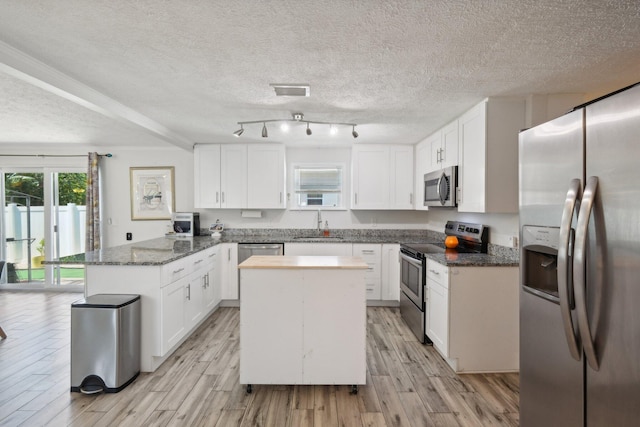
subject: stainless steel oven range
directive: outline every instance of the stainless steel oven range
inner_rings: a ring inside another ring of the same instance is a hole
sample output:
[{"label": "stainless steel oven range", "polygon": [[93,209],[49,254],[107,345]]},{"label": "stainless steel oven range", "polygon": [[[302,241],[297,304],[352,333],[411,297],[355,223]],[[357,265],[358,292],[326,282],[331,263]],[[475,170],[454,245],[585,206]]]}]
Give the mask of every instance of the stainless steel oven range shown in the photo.
[{"label": "stainless steel oven range", "polygon": [[[420,342],[427,344],[433,343],[426,334],[427,287],[426,274],[426,261],[428,253],[445,253],[445,247],[443,243],[400,243],[400,259],[401,263],[400,276],[401,291],[400,296],[400,310],[402,318],[416,336]],[[445,227],[445,235],[454,236],[458,238],[458,246],[454,250],[459,253],[487,253],[488,245],[488,227],[482,225],[452,221],[448,221]]]}]

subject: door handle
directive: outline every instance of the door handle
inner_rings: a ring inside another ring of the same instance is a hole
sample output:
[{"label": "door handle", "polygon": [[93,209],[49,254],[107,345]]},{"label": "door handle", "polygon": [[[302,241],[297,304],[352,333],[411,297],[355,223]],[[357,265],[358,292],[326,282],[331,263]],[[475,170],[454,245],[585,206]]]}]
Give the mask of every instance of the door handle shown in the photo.
[{"label": "door handle", "polygon": [[582,341],[583,349],[589,366],[595,371],[599,371],[599,364],[593,341],[592,334],[588,321],[586,299],[586,292],[585,261],[587,242],[587,234],[591,215],[598,187],[598,177],[591,176],[587,181],[583,195],[579,212],[578,217],[574,250],[573,271],[573,277],[578,328]]},{"label": "door handle", "polygon": [[216,203],[220,202],[219,201],[219,193],[220,192],[216,191]]},{"label": "door handle", "polygon": [[190,300],[190,284],[188,284],[187,287],[187,295],[186,299],[189,300]]},{"label": "door handle", "polygon": [[560,244],[558,250],[557,274],[558,290],[562,321],[565,335],[571,356],[576,360],[581,360],[581,353],[576,335],[574,331],[574,327],[571,312],[574,307],[574,302],[572,276],[572,269],[569,268],[569,263],[570,251],[573,238],[573,234],[571,228],[572,219],[581,194],[581,183],[579,179],[573,179],[568,189],[562,215],[560,230]]}]

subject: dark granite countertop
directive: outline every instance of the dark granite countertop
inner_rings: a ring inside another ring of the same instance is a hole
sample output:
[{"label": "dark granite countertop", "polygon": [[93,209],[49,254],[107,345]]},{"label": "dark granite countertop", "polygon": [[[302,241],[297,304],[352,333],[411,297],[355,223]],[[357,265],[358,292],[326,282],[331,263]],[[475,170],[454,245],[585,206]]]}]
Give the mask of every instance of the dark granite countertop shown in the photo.
[{"label": "dark granite countertop", "polygon": [[[220,243],[285,243],[285,254],[287,243],[369,243],[373,244],[390,243],[411,243],[440,242],[444,240],[444,234],[427,230],[334,230],[328,238],[322,237],[314,230],[286,229],[234,229],[223,232],[222,238],[218,240],[212,238],[208,235],[189,238],[168,236],[64,257],[44,263],[49,264],[121,265],[163,265],[206,249]],[[456,254],[456,257],[444,254],[428,254],[429,258],[444,265],[461,267],[470,266],[517,266],[519,261],[517,250],[489,244],[489,254]]]}]

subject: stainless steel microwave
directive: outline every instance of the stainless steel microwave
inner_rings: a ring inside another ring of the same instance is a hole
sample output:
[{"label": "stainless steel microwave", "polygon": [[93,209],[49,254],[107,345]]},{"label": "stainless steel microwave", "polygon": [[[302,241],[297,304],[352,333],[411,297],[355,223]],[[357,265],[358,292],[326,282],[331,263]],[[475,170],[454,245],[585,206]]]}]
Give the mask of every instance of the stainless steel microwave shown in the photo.
[{"label": "stainless steel microwave", "polygon": [[424,206],[437,207],[453,207],[457,206],[456,199],[457,177],[457,166],[452,166],[440,170],[431,172],[424,175]]}]

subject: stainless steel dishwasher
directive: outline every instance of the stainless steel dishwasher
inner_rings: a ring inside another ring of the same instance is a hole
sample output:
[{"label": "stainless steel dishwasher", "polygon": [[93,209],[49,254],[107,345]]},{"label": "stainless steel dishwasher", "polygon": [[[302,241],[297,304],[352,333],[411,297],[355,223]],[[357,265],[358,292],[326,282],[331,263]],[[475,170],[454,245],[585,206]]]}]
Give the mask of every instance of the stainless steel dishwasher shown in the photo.
[{"label": "stainless steel dishwasher", "polygon": [[[238,265],[253,255],[268,256],[280,256],[284,255],[284,243],[238,243]],[[240,270],[238,270],[239,296],[240,299],[241,288],[240,275]]]}]

